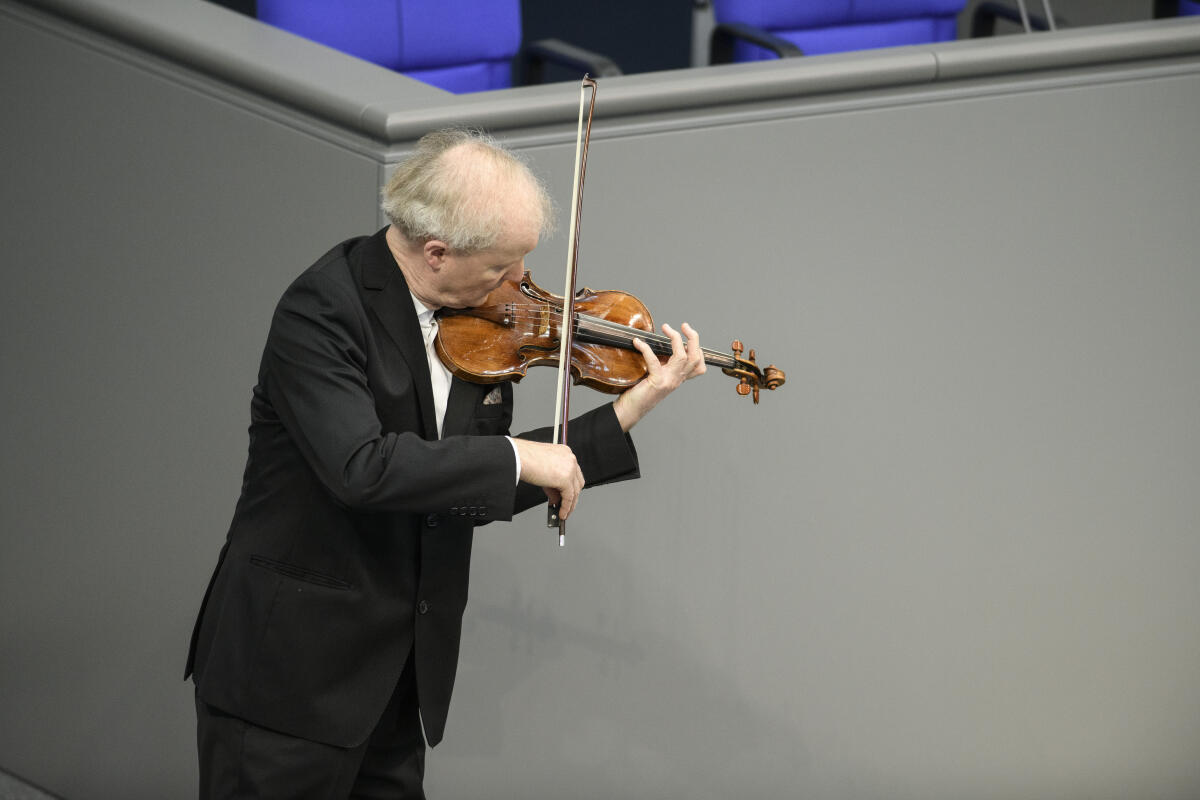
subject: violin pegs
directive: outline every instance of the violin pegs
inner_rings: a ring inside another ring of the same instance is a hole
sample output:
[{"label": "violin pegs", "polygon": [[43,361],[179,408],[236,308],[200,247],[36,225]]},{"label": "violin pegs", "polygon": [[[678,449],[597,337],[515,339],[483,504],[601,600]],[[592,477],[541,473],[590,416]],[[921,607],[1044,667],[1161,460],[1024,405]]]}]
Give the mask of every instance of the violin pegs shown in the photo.
[{"label": "violin pegs", "polygon": [[723,370],[726,374],[739,379],[734,391],[741,396],[752,395],[754,403],[758,405],[760,398],[760,390],[764,387],[769,390],[774,390],[785,383],[785,374],[773,364],[760,371],[756,363],[757,351],[750,349],[745,360],[741,358],[744,348],[743,342],[735,339],[730,346],[735,358],[735,364]]}]

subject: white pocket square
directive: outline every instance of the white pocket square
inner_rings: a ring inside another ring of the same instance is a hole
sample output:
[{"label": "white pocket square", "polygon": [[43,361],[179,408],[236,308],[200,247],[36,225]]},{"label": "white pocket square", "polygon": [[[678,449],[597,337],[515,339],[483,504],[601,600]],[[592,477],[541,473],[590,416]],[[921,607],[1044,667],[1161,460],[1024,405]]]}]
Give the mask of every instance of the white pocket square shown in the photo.
[{"label": "white pocket square", "polygon": [[502,394],[500,386],[496,386],[485,396],[482,402],[483,405],[489,405],[500,404],[502,401]]}]

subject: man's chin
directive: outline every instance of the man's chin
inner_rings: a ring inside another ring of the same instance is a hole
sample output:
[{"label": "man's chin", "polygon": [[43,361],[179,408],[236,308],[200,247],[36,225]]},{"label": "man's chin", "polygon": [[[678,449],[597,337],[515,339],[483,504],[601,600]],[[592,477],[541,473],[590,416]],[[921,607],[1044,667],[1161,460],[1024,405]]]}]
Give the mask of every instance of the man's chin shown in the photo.
[{"label": "man's chin", "polygon": [[444,308],[459,310],[478,307],[486,301],[488,294],[476,300],[467,302],[459,301],[449,302],[443,305]]}]

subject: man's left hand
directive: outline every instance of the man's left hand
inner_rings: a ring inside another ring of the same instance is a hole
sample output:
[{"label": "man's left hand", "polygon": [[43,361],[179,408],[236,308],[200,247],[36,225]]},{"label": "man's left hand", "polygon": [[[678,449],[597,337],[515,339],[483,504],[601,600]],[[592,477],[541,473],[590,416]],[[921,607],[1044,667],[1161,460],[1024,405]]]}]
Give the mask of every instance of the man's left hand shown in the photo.
[{"label": "man's left hand", "polygon": [[622,393],[614,403],[614,409],[623,430],[627,432],[664,398],[689,379],[705,373],[706,367],[698,333],[686,322],[681,325],[683,336],[666,323],[661,326],[663,332],[671,340],[672,354],[664,364],[645,341],[637,337],[633,341],[634,346],[642,355],[647,365],[647,374],[639,383]]}]

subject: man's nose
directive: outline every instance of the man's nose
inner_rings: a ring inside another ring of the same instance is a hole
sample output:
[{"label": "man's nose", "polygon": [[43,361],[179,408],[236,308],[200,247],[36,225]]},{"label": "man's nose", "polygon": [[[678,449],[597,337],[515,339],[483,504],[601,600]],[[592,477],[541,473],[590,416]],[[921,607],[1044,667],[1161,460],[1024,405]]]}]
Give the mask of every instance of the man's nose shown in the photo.
[{"label": "man's nose", "polygon": [[523,259],[514,264],[513,268],[505,275],[505,280],[510,281],[520,281],[524,274],[525,267]]}]

